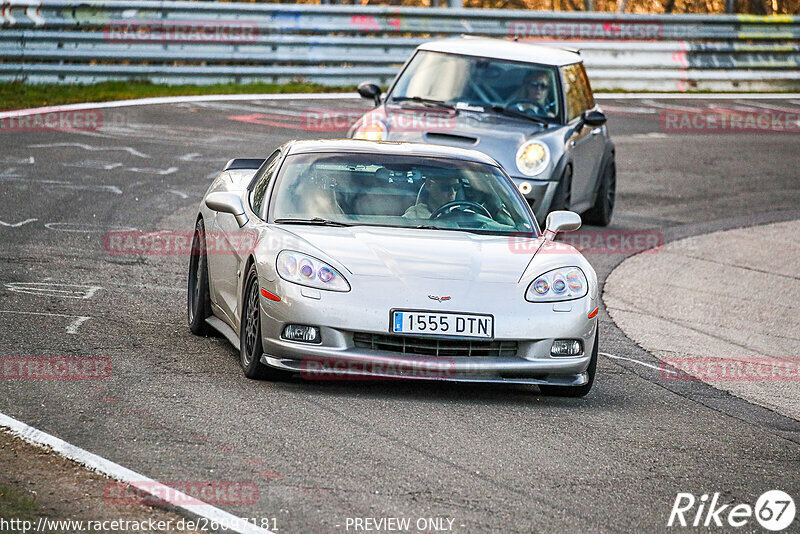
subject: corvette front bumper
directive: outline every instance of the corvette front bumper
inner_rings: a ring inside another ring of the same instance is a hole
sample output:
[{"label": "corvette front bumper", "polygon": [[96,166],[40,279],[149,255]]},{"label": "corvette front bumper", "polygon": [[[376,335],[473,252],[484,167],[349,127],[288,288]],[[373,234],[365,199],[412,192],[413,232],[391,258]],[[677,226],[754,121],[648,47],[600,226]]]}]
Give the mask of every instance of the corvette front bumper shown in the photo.
[{"label": "corvette front bumper", "polygon": [[581,338],[584,348],[583,354],[575,357],[555,357],[548,355],[554,339],[520,341],[517,357],[465,357],[431,356],[366,349],[354,346],[347,333],[324,328],[322,335],[328,339],[335,338],[342,342],[340,347],[314,345],[277,339],[266,340],[261,362],[277,369],[298,373],[304,378],[312,380],[351,379],[402,379],[468,382],[483,382],[577,386],[584,385],[589,380],[586,373],[597,333],[595,320],[587,335]]},{"label": "corvette front bumper", "polygon": [[[524,285],[504,282],[467,283],[457,280],[431,279],[420,282],[435,284],[437,291],[452,297],[449,301],[433,303],[426,291],[408,291],[406,283],[385,278],[354,275],[350,292],[314,292],[295,284],[282,283],[268,289],[281,297],[280,303],[261,298],[262,364],[297,373],[308,379],[386,378],[403,379],[567,385],[583,385],[589,380],[586,374],[597,335],[597,319],[586,317],[597,306],[596,293],[571,301],[532,303],[521,297]],[[477,313],[494,316],[493,336],[485,339],[479,338],[400,334],[391,331],[390,314],[391,309],[428,310],[432,312]],[[285,327],[290,324],[312,326],[319,329],[319,343],[287,340],[283,336]],[[551,356],[551,348],[556,339],[580,340],[584,349],[580,355],[567,357]]]}]

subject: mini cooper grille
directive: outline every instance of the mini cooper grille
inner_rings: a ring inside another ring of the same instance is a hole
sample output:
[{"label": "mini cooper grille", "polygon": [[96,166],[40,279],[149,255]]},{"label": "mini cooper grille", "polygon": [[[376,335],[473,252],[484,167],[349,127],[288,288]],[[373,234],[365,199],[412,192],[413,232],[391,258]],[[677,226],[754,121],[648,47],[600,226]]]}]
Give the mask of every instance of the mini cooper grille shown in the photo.
[{"label": "mini cooper grille", "polygon": [[353,336],[355,347],[408,354],[422,355],[440,357],[513,357],[517,355],[518,345],[517,341],[494,341],[451,339],[440,339],[409,336],[387,335],[356,332]]}]

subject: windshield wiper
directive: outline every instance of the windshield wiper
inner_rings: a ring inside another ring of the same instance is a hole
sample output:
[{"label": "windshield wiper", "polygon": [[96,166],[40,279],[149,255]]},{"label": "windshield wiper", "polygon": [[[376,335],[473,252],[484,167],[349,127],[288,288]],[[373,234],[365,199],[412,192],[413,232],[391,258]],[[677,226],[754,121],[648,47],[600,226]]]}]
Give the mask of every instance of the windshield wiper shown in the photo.
[{"label": "windshield wiper", "polygon": [[420,96],[403,96],[399,97],[393,97],[392,100],[394,102],[415,102],[424,104],[430,106],[438,107],[452,110],[456,110],[455,106],[444,101],[420,97]]},{"label": "windshield wiper", "polygon": [[354,226],[351,224],[330,220],[318,217],[314,217],[310,219],[294,218],[283,218],[275,219],[274,222],[280,224],[301,224],[325,226],[345,227]]},{"label": "windshield wiper", "polygon": [[417,229],[427,229],[438,230],[442,230],[443,228],[437,226],[431,225],[421,224],[414,227]]},{"label": "windshield wiper", "polygon": [[521,118],[529,120],[540,124],[543,126],[548,126],[551,122],[543,118],[532,116],[526,113],[517,110],[512,108],[508,108],[500,105],[492,105],[487,108],[499,114]]}]

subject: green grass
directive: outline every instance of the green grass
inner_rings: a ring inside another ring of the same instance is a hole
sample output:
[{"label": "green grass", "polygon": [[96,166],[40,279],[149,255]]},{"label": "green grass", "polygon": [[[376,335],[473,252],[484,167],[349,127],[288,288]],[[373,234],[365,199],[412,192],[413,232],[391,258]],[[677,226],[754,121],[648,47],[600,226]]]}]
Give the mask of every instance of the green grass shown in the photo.
[{"label": "green grass", "polygon": [[8,519],[12,518],[24,520],[32,520],[36,517],[37,507],[35,498],[8,487],[0,486],[0,517]]},{"label": "green grass", "polygon": [[9,110],[43,106],[87,102],[97,102],[152,97],[220,94],[280,93],[341,92],[355,91],[353,87],[333,87],[306,83],[270,84],[265,83],[243,84],[191,85],[159,85],[141,81],[133,82],[116,81],[85,85],[70,85],[52,84],[32,85],[15,82],[0,83],[0,110]]}]

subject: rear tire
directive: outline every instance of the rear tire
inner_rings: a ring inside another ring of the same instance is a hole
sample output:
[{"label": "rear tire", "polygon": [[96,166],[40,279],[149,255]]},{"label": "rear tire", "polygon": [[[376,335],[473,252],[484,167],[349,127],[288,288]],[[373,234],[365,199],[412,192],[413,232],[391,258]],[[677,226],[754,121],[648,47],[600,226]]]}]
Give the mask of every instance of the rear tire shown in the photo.
[{"label": "rear tire", "polygon": [[251,264],[246,279],[240,326],[240,363],[247,378],[259,380],[281,380],[289,377],[290,373],[264,365],[260,362],[263,351],[262,337],[260,319],[260,289],[255,264]]},{"label": "rear tire", "polygon": [[543,395],[550,396],[569,397],[574,398],[586,396],[592,388],[596,373],[598,355],[599,335],[599,330],[596,337],[589,364],[587,368],[588,382],[582,386],[559,386],[543,385],[539,386],[540,390]]},{"label": "rear tire", "polygon": [[588,224],[599,226],[606,226],[610,224],[614,209],[616,189],[616,169],[613,157],[604,167],[594,206],[589,210],[583,214],[584,221]]},{"label": "rear tire", "polygon": [[209,291],[208,268],[205,239],[205,232],[203,219],[199,219],[196,224],[191,247],[188,280],[187,316],[190,330],[194,335],[207,335],[211,334],[211,328],[204,320],[212,315]]}]

